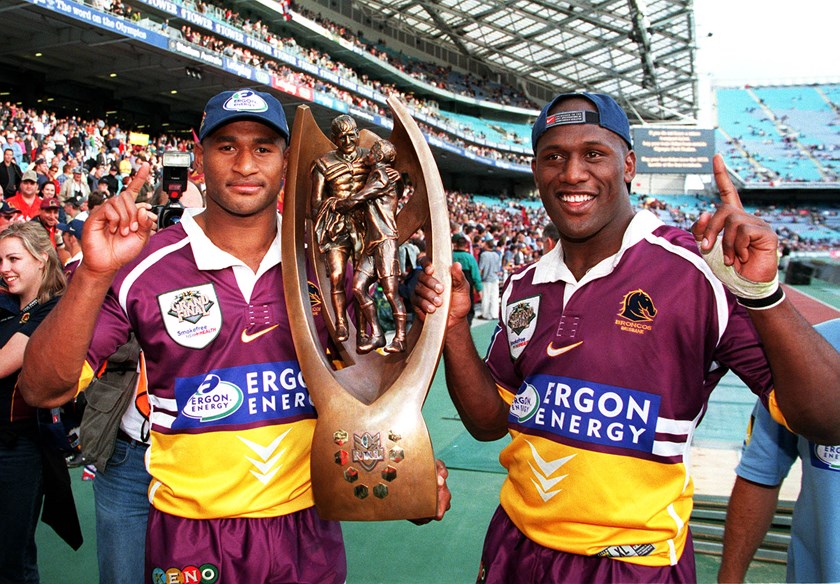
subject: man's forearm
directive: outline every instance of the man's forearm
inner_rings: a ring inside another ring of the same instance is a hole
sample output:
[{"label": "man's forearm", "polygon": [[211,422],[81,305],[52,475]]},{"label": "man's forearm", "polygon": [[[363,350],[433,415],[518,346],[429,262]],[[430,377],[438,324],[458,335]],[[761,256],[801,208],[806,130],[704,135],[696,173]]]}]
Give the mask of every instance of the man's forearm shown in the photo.
[{"label": "man's forearm", "polygon": [[466,428],[475,439],[486,441],[498,439],[506,433],[507,419],[509,408],[499,395],[494,382],[487,367],[478,354],[472,339],[468,323],[464,321],[448,329],[443,355],[447,384],[452,399]]},{"label": "man's forearm", "polygon": [[794,431],[816,442],[824,444],[840,444],[840,382],[840,354],[798,313],[788,299],[777,307],[767,310],[754,310],[748,311],[761,339],[772,371],[777,401],[787,422]]},{"label": "man's forearm", "polygon": [[719,582],[743,582],[748,568],[772,521],[777,504],[780,486],[762,486],[736,476],[736,481],[731,494],[727,512],[723,541],[723,553],[718,576]]},{"label": "man's forearm", "polygon": [[25,352],[23,366],[18,383],[25,400],[32,405],[40,407],[57,407],[73,397],[100,309],[113,277],[94,274],[85,269],[84,261],[76,271],[66,293],[53,310],[35,331],[30,339]]}]

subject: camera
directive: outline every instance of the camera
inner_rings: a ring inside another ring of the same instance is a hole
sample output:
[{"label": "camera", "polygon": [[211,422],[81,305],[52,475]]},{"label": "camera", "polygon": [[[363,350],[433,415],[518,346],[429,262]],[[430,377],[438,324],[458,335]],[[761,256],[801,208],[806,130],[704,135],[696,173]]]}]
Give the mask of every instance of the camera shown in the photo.
[{"label": "camera", "polygon": [[154,206],[153,211],[158,216],[157,227],[161,229],[179,223],[183,214],[184,208],[180,201],[182,194],[186,191],[191,163],[191,156],[190,152],[172,151],[165,151],[162,156],[163,167],[162,186],[162,192],[168,196],[168,201],[163,205]]}]

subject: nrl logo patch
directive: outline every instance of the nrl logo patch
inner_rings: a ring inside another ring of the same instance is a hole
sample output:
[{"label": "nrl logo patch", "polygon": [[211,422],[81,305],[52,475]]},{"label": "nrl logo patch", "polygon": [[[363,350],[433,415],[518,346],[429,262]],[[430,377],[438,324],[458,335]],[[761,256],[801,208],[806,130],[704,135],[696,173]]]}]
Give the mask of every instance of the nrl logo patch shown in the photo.
[{"label": "nrl logo patch", "polygon": [[223,105],[223,109],[228,111],[247,112],[264,112],[268,110],[268,106],[264,99],[250,90],[245,90],[234,93]]},{"label": "nrl logo patch", "polygon": [[354,447],[352,450],[352,461],[358,463],[368,472],[372,471],[380,461],[384,460],[384,450],[381,445],[380,432],[372,436],[368,431],[361,435],[354,434]]},{"label": "nrl logo patch", "polygon": [[508,341],[512,358],[517,359],[529,342],[535,332],[541,296],[537,295],[529,298],[523,299],[509,305],[505,308]]},{"label": "nrl logo patch", "polygon": [[218,304],[218,299],[213,285],[208,283],[163,293],[158,296],[158,301],[167,334],[179,345],[190,348],[203,348],[216,338],[221,328],[222,319]]},{"label": "nrl logo patch", "polygon": [[514,306],[508,317],[508,327],[518,335],[522,333],[530,324],[536,316],[536,314],[530,303],[525,303]]}]

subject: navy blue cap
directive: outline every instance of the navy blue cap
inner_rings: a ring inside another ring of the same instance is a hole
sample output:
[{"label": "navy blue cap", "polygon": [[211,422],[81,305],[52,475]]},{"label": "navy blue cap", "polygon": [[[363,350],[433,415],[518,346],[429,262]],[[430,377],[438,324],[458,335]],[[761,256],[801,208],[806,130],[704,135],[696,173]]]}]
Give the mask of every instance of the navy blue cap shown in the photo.
[{"label": "navy blue cap", "polygon": [[264,124],[272,128],[280,134],[288,141],[290,135],[283,107],[277,99],[272,95],[247,88],[222,92],[211,98],[206,104],[201,125],[198,134],[200,141],[222,126],[232,122],[243,120],[253,120]]},{"label": "navy blue cap", "polygon": [[6,201],[2,201],[0,205],[0,214],[5,215],[11,215],[22,212],[16,208],[12,206]]},{"label": "navy blue cap", "polygon": [[84,225],[84,221],[77,219],[73,219],[68,223],[59,223],[56,225],[56,229],[74,236],[78,239],[81,240]]},{"label": "navy blue cap", "polygon": [[[532,147],[535,153],[538,140],[549,128],[562,125],[577,124],[594,124],[611,131],[621,137],[632,150],[632,142],[629,123],[626,113],[613,98],[607,95],[582,92],[563,94],[559,95],[544,107],[535,122],[532,131]],[[596,107],[597,111],[564,111],[549,115],[549,112],[559,101],[576,97],[585,98]]]}]

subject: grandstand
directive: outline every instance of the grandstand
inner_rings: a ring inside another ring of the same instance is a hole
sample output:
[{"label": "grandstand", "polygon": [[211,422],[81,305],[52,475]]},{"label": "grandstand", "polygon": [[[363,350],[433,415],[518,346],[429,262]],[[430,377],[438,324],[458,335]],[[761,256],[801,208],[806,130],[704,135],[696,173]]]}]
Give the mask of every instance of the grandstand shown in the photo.
[{"label": "grandstand", "polygon": [[[384,101],[395,93],[408,104],[430,144],[448,190],[451,218],[479,239],[488,234],[503,243],[510,268],[517,252],[525,252],[525,262],[539,258],[545,214],[535,194],[530,168],[530,127],[542,104],[558,91],[592,90],[615,94],[638,127],[697,127],[699,105],[694,60],[694,36],[690,2],[620,0],[583,8],[579,2],[492,2],[444,0],[403,4],[385,0],[297,0],[7,0],[0,9],[5,25],[0,61],[0,112],[4,102],[59,118],[120,127],[121,147],[128,147],[128,130],[150,135],[148,153],[172,147],[189,149],[205,101],[220,90],[248,86],[270,91],[281,100],[291,121],[299,104],[309,106],[322,130],[341,112],[355,116],[360,126],[386,136],[391,126]],[[724,154],[749,210],[769,220],[794,258],[840,256],[840,84],[714,88],[715,149]],[[633,203],[656,213],[665,222],[686,227],[715,203],[710,179],[687,172],[637,177],[633,184]]]}]

